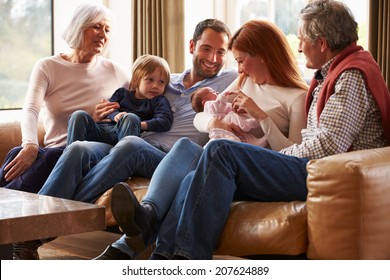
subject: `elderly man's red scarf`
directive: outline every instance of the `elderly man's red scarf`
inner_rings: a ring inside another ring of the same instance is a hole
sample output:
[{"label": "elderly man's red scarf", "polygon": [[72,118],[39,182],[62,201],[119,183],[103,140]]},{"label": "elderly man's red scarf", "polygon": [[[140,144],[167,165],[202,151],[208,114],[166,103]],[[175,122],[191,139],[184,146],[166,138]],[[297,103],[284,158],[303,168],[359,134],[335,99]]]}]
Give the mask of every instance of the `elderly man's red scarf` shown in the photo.
[{"label": "elderly man's red scarf", "polygon": [[[337,80],[341,73],[347,70],[356,69],[360,71],[363,75],[368,89],[373,96],[379,108],[381,115],[383,130],[384,128],[385,145],[390,147],[390,95],[378,65],[368,51],[364,51],[362,47],[353,43],[336,56],[330,67],[328,74],[320,91],[317,106],[317,116],[318,120],[321,113],[327,101],[334,92],[334,88]],[[313,77],[306,100],[306,113],[308,113],[313,98],[312,93],[318,83]]]}]

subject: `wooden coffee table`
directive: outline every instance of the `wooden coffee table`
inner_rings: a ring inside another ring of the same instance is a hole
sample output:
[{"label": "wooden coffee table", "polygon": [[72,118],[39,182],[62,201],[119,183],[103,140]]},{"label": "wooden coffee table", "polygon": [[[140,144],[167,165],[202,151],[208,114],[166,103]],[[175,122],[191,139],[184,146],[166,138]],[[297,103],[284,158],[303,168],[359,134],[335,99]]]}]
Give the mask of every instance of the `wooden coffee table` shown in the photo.
[{"label": "wooden coffee table", "polygon": [[60,236],[105,229],[105,208],[98,205],[63,199],[8,189],[0,188],[0,259],[12,259],[12,243]]}]

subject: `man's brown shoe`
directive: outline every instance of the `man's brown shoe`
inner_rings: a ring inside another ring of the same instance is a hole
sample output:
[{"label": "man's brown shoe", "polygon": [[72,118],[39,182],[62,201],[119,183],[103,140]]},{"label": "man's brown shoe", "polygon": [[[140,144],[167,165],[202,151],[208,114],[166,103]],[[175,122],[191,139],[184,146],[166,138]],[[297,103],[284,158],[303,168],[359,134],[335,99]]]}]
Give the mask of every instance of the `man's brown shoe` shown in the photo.
[{"label": "man's brown shoe", "polygon": [[126,241],[129,246],[133,251],[138,253],[144,250],[154,240],[157,229],[157,218],[155,210],[151,204],[145,203],[140,204],[135,196],[126,183],[122,182],[115,185],[112,192],[111,207],[112,213],[117,223],[123,232],[129,237]]}]

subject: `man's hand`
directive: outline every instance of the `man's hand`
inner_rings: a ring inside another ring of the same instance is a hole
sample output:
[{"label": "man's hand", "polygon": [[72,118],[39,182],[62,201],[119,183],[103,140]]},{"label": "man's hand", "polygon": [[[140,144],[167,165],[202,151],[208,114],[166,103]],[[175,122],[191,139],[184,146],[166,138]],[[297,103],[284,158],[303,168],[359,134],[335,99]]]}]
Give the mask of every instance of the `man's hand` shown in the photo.
[{"label": "man's hand", "polygon": [[18,154],[4,169],[6,173],[4,177],[7,182],[11,181],[12,180],[23,173],[24,172],[31,166],[36,159],[38,155],[38,148],[36,145],[32,144],[26,144]]},{"label": "man's hand", "polygon": [[106,120],[107,114],[108,115],[113,112],[117,109],[119,108],[119,104],[116,102],[110,102],[105,99],[104,98],[101,102],[96,105],[93,115],[93,119],[96,121],[103,122],[111,122],[111,120],[107,119]]}]

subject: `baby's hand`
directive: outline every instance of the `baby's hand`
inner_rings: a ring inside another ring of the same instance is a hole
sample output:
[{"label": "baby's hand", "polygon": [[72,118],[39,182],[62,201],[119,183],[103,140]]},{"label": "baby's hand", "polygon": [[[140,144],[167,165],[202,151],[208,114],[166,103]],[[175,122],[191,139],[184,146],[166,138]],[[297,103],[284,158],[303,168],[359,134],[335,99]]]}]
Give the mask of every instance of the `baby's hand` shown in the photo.
[{"label": "baby's hand", "polygon": [[234,98],[241,92],[238,90],[234,91],[227,91],[222,93],[221,95],[224,95],[226,99],[226,101],[231,102],[235,99]]},{"label": "baby's hand", "polygon": [[235,90],[233,91],[229,91],[223,92],[224,95],[229,96],[233,95],[234,96],[238,95],[240,92],[239,90]]}]

